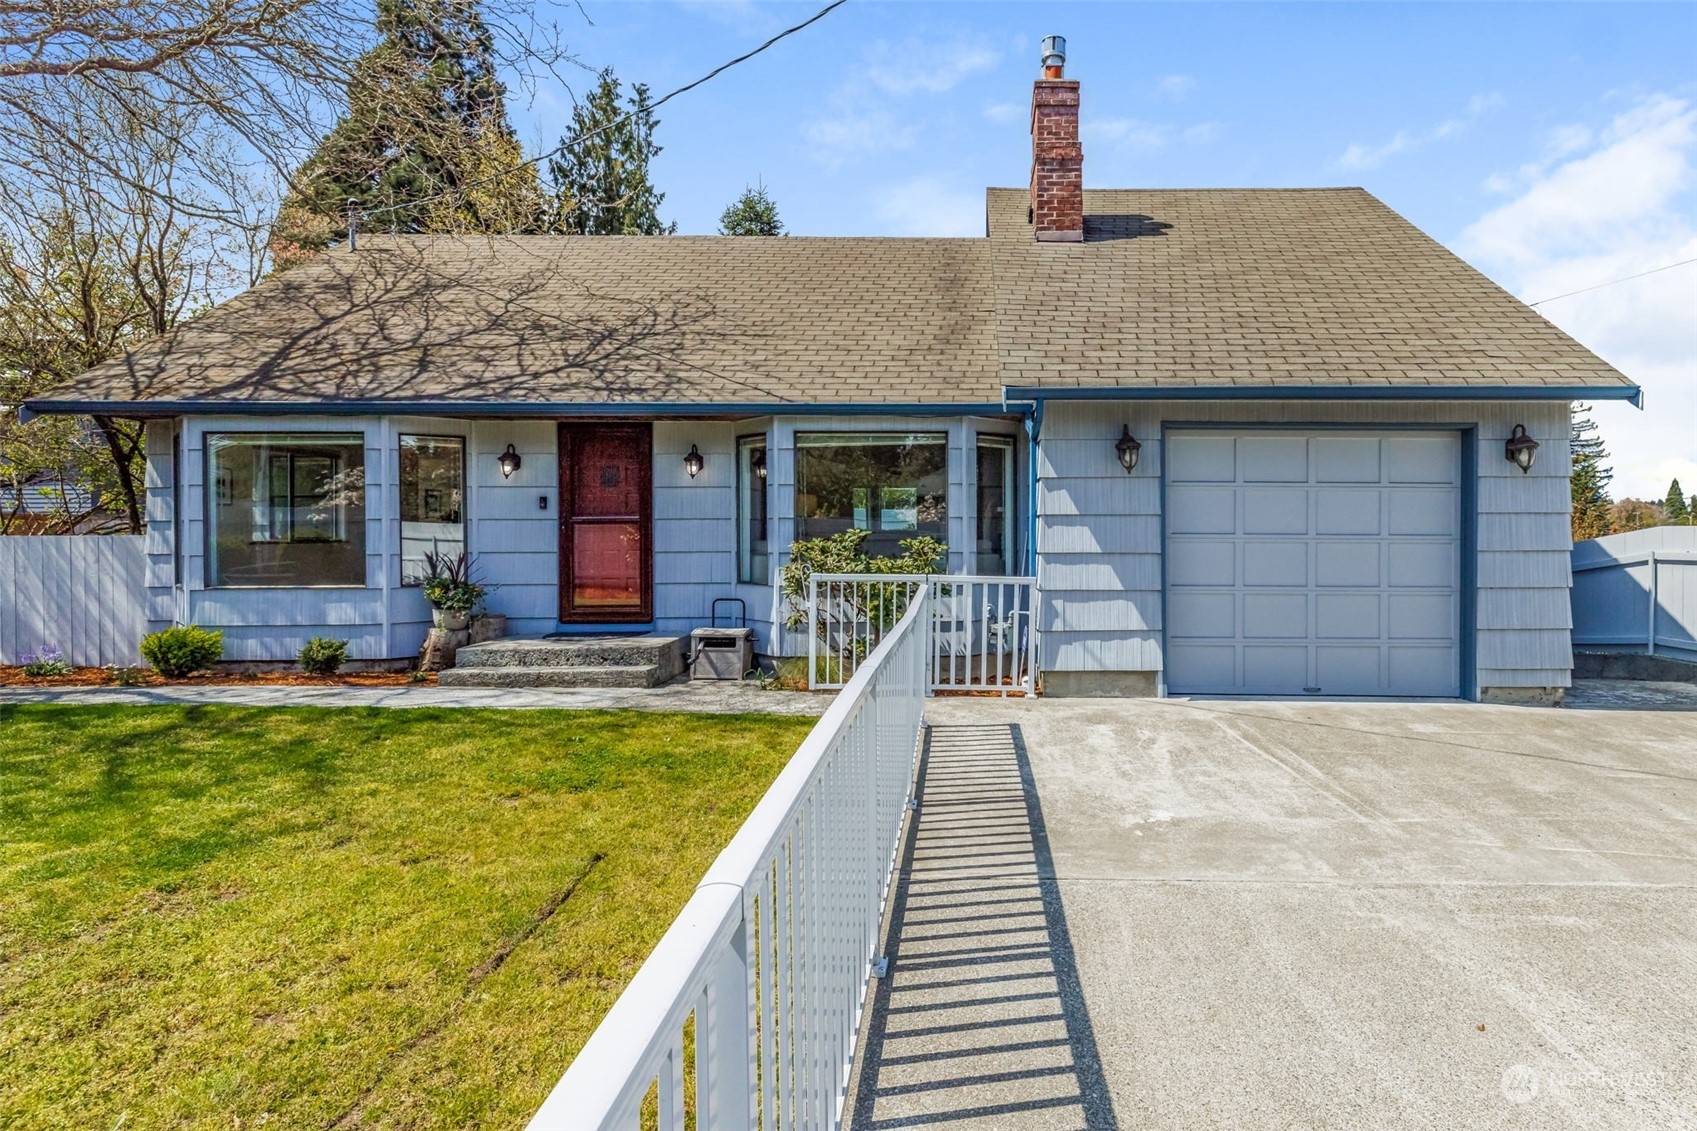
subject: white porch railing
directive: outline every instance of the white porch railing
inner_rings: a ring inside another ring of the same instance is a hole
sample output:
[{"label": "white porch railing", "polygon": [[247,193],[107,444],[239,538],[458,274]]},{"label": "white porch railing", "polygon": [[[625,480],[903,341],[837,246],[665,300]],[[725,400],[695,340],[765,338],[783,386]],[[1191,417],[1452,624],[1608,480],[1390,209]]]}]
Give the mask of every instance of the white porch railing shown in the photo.
[{"label": "white porch railing", "polygon": [[1037,633],[1035,629],[1036,579],[992,576],[815,574],[809,578],[808,625],[810,687],[819,690],[842,688],[852,678],[860,662],[876,645],[887,625],[894,624],[919,590],[928,590],[931,612],[928,652],[928,687],[934,691],[993,691],[1002,694],[1035,695]]},{"label": "white porch railing", "polygon": [[646,1098],[654,1094],[659,1131],[683,1131],[690,1104],[698,1131],[835,1129],[839,1122],[915,764],[927,670],[928,596],[921,586],[769,789],[529,1124],[531,1131],[636,1131]]}]

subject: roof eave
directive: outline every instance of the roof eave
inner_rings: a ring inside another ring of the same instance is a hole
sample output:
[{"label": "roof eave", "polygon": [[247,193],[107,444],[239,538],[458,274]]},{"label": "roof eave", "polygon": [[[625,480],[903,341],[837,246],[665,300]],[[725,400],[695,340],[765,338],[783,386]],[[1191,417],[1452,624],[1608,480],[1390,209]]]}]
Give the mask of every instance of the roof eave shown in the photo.
[{"label": "roof eave", "polygon": [[1004,398],[1006,402],[1067,400],[1082,401],[1200,400],[1409,401],[1459,400],[1538,401],[1625,400],[1642,409],[1642,389],[1634,384],[1588,385],[1384,385],[1362,386],[1326,384],[1302,385],[1166,386],[1162,385],[1063,387],[1037,386],[1004,386]]}]

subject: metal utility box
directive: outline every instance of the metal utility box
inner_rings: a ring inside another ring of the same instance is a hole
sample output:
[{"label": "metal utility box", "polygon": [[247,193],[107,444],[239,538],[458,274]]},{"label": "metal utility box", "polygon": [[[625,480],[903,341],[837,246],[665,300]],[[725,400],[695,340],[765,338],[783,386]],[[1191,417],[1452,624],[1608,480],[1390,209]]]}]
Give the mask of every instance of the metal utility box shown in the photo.
[{"label": "metal utility box", "polygon": [[692,680],[741,680],[754,666],[754,630],[750,628],[709,627],[692,630],[690,642],[690,676]]}]

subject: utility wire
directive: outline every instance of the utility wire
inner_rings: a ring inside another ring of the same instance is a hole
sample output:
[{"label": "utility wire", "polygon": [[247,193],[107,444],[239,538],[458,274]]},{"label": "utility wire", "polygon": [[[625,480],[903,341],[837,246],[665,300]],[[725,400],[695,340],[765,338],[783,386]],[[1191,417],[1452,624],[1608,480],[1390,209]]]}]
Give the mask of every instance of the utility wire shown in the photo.
[{"label": "utility wire", "polygon": [[600,134],[620,126],[642,114],[649,114],[672,99],[702,85],[728,70],[758,55],[782,40],[821,20],[849,0],[834,0],[809,18],[783,30],[747,52],[721,65],[699,78],[671,91],[639,110],[628,113],[595,129],[566,140],[552,150],[521,162],[511,168],[467,183],[454,190],[419,199],[389,205],[361,212],[362,217],[369,218],[393,211],[415,208],[454,196],[462,196],[471,189],[509,176],[528,166],[534,166]]},{"label": "utility wire", "polygon": [[1543,304],[1585,293],[1693,263],[1697,263],[1697,258],[1691,258],[1582,288],[1533,302],[1527,304],[1534,308]]}]

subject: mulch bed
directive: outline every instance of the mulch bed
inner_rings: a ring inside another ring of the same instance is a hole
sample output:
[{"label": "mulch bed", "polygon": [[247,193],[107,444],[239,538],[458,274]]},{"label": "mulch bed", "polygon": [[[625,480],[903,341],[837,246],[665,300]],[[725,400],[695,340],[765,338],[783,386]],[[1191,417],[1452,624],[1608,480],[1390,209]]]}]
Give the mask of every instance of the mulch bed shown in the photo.
[{"label": "mulch bed", "polygon": [[[315,676],[296,671],[252,672],[209,672],[178,679],[168,679],[149,669],[134,669],[131,687],[255,685],[306,686],[387,687],[414,685],[432,685],[437,681],[433,673],[421,681],[408,672],[383,672],[351,673],[333,676]],[[63,687],[119,686],[111,669],[99,667],[80,667],[63,676],[27,676],[21,667],[0,665],[0,687]]]}]

